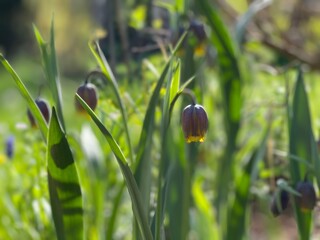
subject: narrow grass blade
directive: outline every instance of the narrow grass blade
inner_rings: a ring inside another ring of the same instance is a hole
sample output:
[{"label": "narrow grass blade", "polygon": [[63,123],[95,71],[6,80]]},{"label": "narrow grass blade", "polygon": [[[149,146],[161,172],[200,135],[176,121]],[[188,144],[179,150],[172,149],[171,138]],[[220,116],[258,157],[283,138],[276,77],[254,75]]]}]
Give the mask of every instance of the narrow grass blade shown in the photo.
[{"label": "narrow grass blade", "polygon": [[108,223],[106,236],[106,240],[110,240],[114,239],[114,238],[113,234],[115,229],[114,229],[116,221],[116,217],[119,210],[119,208],[123,194],[126,185],[124,184],[126,183],[122,183],[118,191],[118,192],[113,201],[113,206],[111,215],[110,219]]},{"label": "narrow grass blade", "polygon": [[239,45],[241,45],[243,42],[247,26],[255,15],[260,11],[264,9],[265,7],[269,6],[272,2],[272,0],[256,0],[252,2],[249,7],[245,14],[241,16],[239,20],[237,21],[236,30],[236,38]]},{"label": "narrow grass blade", "polygon": [[126,159],[122,151],[117,143],[111,134],[90,108],[78,94],[76,94],[76,97],[87,112],[95,123],[108,142],[109,145],[115,156],[127,186],[131,199],[133,211],[134,215],[136,219],[143,238],[147,240],[153,239],[143,204],[142,203],[141,195],[136,182],[132,173],[129,167]]},{"label": "narrow grass blade", "polygon": [[226,203],[230,185],[233,181],[232,170],[234,166],[233,162],[236,142],[241,118],[241,111],[243,103],[242,93],[243,71],[240,55],[219,15],[217,8],[212,7],[208,0],[198,0],[198,4],[201,11],[207,20],[212,32],[210,39],[211,43],[216,49],[218,54],[219,78],[223,102],[225,130],[227,137],[227,145],[225,151],[225,155],[219,167],[217,177],[217,196],[215,201],[217,206],[218,218],[220,221],[220,212],[223,208],[219,205]]},{"label": "narrow grass blade", "polygon": [[[304,84],[302,72],[303,71],[299,70],[296,83],[292,106],[292,117],[290,120],[291,124],[290,133],[290,156],[293,155],[306,160],[311,164],[312,162],[312,143],[311,138],[312,134],[310,114],[308,99]],[[292,180],[294,184],[304,179],[307,169],[306,165],[302,164],[298,161],[294,161],[290,160],[290,168]]]},{"label": "narrow grass blade", "polygon": [[[163,70],[155,88],[149,101],[144,120],[137,150],[136,158],[134,164],[134,175],[140,190],[145,208],[147,213],[150,204],[149,200],[150,198],[151,174],[151,165],[150,156],[152,143],[152,139],[154,131],[154,124],[155,112],[159,101],[160,93],[162,87],[166,79],[167,74],[172,61],[174,56],[176,52],[180,47],[182,43],[184,38],[186,37],[186,32],[180,40],[173,51],[171,56],[169,60],[166,64]],[[175,81],[179,82],[178,81],[178,74]]]},{"label": "narrow grass blade", "polygon": [[179,13],[181,14],[184,13],[185,7],[185,0],[175,0],[175,10]]},{"label": "narrow grass blade", "polygon": [[82,196],[77,172],[72,153],[65,135],[60,125],[55,109],[54,107],[52,110],[52,115],[49,126],[48,139],[47,158],[48,181],[51,206],[53,218],[56,230],[57,237],[59,240],[70,239],[83,239],[83,219]]},{"label": "narrow grass blade", "polygon": [[181,67],[181,63],[180,59],[177,59],[174,64],[173,67],[173,73],[171,85],[170,90],[170,105],[173,100],[176,94],[179,90],[180,85]]},{"label": "narrow grass blade", "polygon": [[50,33],[50,42],[46,43],[42,37],[38,29],[34,25],[34,33],[39,46],[42,57],[42,59],[44,70],[52,95],[55,104],[54,104],[57,108],[57,113],[60,123],[61,121],[62,128],[65,132],[65,126],[62,107],[62,94],[59,75],[58,70],[56,55],[55,49],[54,34],[54,21],[52,17]]},{"label": "narrow grass blade", "polygon": [[[289,115],[290,126],[289,133],[289,144],[290,156],[293,155],[308,161],[312,164],[314,156],[314,149],[315,141],[313,136],[312,129],[309,106],[307,94],[305,89],[302,70],[300,68],[298,72],[293,101],[291,108],[292,112],[291,119]],[[310,235],[311,223],[311,212],[301,211],[299,207],[295,205],[296,218],[300,235],[300,239],[309,239]],[[290,158],[290,169],[291,179],[294,187],[300,181],[304,180],[305,176],[308,172],[308,169],[306,165],[294,160]]]},{"label": "narrow grass blade", "polygon": [[285,190],[286,191],[294,196],[301,196],[301,194],[294,189],[294,188],[289,185],[288,184],[285,180],[281,179],[280,178],[277,182],[277,186],[281,189]]},{"label": "narrow grass blade", "polygon": [[200,177],[196,177],[194,183],[193,181],[192,190],[192,194],[194,201],[194,203],[198,213],[194,222],[198,231],[197,230],[198,235],[198,239],[207,239],[218,240],[219,238],[219,233],[212,207],[210,202],[205,195],[205,194],[202,189],[202,186],[204,181],[205,180]]},{"label": "narrow grass blade", "polygon": [[[168,226],[165,226],[166,239],[170,236],[171,239],[187,239],[190,227],[190,222],[195,219],[190,220],[191,187],[193,178],[192,175],[193,170],[188,158],[184,139],[181,135],[180,139],[175,139],[177,133],[181,129],[174,129],[171,127],[167,134],[165,154],[167,168],[165,176],[165,186],[166,188],[163,192],[164,203],[163,205],[166,210],[166,216],[169,220]],[[210,236],[206,236],[210,239]]]},{"label": "narrow grass blade", "polygon": [[222,94],[225,106],[225,111],[226,129],[229,141],[235,141],[238,132],[241,114],[242,101],[241,90],[241,86],[242,78],[240,66],[238,59],[238,54],[232,40],[219,15],[218,14],[217,10],[212,7],[207,0],[199,0],[198,2],[201,10],[206,17],[209,25],[213,31],[210,39],[213,46],[217,49],[218,55],[218,62],[220,70],[219,75]]},{"label": "narrow grass blade", "polygon": [[165,205],[164,207],[165,197],[166,199],[164,188],[166,184],[165,181],[166,172],[165,169],[168,162],[167,156],[168,156],[166,144],[167,131],[169,126],[170,118],[170,99],[173,75],[173,60],[169,67],[167,77],[166,95],[165,95],[162,108],[161,132],[161,159],[159,165],[159,171],[157,189],[158,190],[157,199],[155,230],[155,239],[158,240],[163,239],[162,233]]},{"label": "narrow grass blade", "polygon": [[152,178],[151,165],[151,153],[152,141],[154,130],[154,125],[155,113],[157,105],[159,101],[160,92],[166,78],[167,73],[171,63],[171,59],[166,65],[160,77],[154,90],[148,105],[143,124],[138,146],[137,151],[136,159],[134,163],[134,176],[141,193],[142,198],[142,202],[145,209],[146,218],[148,219],[148,212],[150,208],[150,195]]},{"label": "narrow grass blade", "polygon": [[228,219],[226,235],[224,239],[231,240],[238,239],[242,239],[245,233],[246,227],[245,222],[246,224],[247,207],[249,202],[250,188],[252,182],[256,179],[257,175],[257,165],[259,161],[263,159],[266,147],[266,143],[269,133],[269,127],[265,132],[261,141],[246,165],[245,166],[241,175],[236,182],[235,191],[235,196],[234,200],[229,209],[228,214]]},{"label": "narrow grass blade", "polygon": [[16,85],[20,93],[26,101],[30,110],[32,114],[35,118],[36,120],[45,142],[47,141],[47,137],[48,127],[46,122],[38,107],[20,78],[6,59],[0,54],[0,60],[3,65],[7,71],[11,76],[15,82]]},{"label": "narrow grass blade", "polygon": [[130,161],[133,161],[133,150],[129,131],[128,122],[127,112],[121,96],[117,82],[115,77],[98,43],[96,42],[90,42],[89,44],[90,50],[91,50],[99,65],[103,74],[104,74],[105,78],[110,84],[111,85],[116,97],[121,113],[123,121],[126,137],[127,142],[130,156]]},{"label": "narrow grass blade", "polygon": [[185,88],[187,88],[190,83],[194,80],[195,76],[193,76],[184,83],[175,94],[170,103],[170,116],[171,116],[173,108],[176,102],[180,96],[183,92]]},{"label": "narrow grass blade", "polygon": [[[105,195],[108,188],[106,179],[107,173],[102,150],[99,141],[89,125],[82,125],[81,135],[80,133],[81,150],[79,151],[83,151],[85,158],[85,164],[82,168],[78,168],[81,181],[87,181],[88,185],[87,189],[86,194],[85,202],[90,203],[85,210],[91,213],[84,216],[85,226],[85,239],[106,239],[106,233],[105,200]],[[85,168],[85,177],[81,177],[82,172]],[[86,183],[79,182],[85,187]]]}]

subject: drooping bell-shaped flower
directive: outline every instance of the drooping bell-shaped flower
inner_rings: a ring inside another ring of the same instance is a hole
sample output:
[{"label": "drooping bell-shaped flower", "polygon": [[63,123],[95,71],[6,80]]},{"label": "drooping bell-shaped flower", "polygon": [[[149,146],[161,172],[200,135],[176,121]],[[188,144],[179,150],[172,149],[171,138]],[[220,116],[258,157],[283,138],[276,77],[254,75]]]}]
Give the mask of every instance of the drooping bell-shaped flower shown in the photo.
[{"label": "drooping bell-shaped flower", "polygon": [[[50,118],[50,114],[49,105],[47,101],[41,98],[37,98],[35,101],[35,102],[42,114],[47,123],[48,123]],[[35,119],[30,110],[28,108],[27,115],[30,122],[31,126],[35,128],[37,126],[36,123]]]},{"label": "drooping bell-shaped flower", "polygon": [[192,142],[203,142],[205,138],[206,133],[208,129],[208,118],[206,112],[202,106],[197,104],[191,104],[184,108],[181,118],[182,127],[186,141],[189,143]]},{"label": "drooping bell-shaped flower", "polygon": [[311,183],[307,181],[302,181],[304,182],[298,182],[297,186],[296,187],[296,191],[300,193],[302,195],[296,197],[296,202],[299,207],[304,211],[313,210],[316,204],[316,195],[315,190],[312,184],[313,183]]},{"label": "drooping bell-shaped flower", "polygon": [[[95,85],[91,83],[85,82],[84,84],[80,86],[77,90],[77,94],[83,99],[92,110],[95,110],[96,107],[98,102],[98,96],[97,91]],[[75,98],[75,107],[78,112],[85,112],[84,108],[83,108],[78,99]]]},{"label": "drooping bell-shaped flower", "polygon": [[289,203],[289,195],[287,191],[281,189],[281,190],[276,191],[273,196],[271,202],[270,209],[274,217],[276,217],[278,216],[288,207]]}]

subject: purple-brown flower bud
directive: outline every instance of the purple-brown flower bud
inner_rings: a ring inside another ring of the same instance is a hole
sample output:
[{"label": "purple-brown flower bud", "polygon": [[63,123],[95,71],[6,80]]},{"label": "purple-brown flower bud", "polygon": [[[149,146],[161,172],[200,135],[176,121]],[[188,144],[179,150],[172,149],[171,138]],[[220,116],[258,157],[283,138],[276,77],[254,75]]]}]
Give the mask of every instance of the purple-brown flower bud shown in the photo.
[{"label": "purple-brown flower bud", "polygon": [[206,112],[202,106],[197,104],[193,104],[186,107],[185,107],[182,113],[181,121],[182,123],[182,127],[184,134],[185,138],[188,143],[193,142],[203,142],[205,138],[205,135],[208,129],[208,118]]},{"label": "purple-brown flower bud", "polygon": [[287,191],[283,190],[279,190],[274,193],[274,194],[271,201],[270,209],[274,217],[276,217],[280,215],[288,206],[289,202],[289,195]]},{"label": "purple-brown flower bud", "polygon": [[[35,101],[35,102],[43,116],[47,123],[49,122],[50,116],[49,103],[48,105],[47,101],[41,98],[37,98]],[[31,126],[35,128],[37,125],[34,117],[29,109],[28,108],[27,115],[28,116]]]},{"label": "purple-brown flower bud", "polygon": [[304,182],[298,182],[296,189],[296,191],[300,193],[302,195],[296,197],[296,202],[297,204],[301,209],[306,211],[311,210],[315,207],[316,203],[316,195],[315,190],[313,186],[310,182],[306,181],[302,181]]},{"label": "purple-brown flower bud", "polygon": [[[95,110],[96,107],[98,102],[98,97],[96,88],[94,84],[86,82],[77,89],[77,93],[87,104],[92,110]],[[75,107],[78,112],[85,112],[85,110],[80,103],[79,100],[75,98]]]},{"label": "purple-brown flower bud", "polygon": [[191,20],[189,29],[192,31],[200,43],[201,42],[202,42],[207,38],[203,23],[199,21],[195,20]]}]

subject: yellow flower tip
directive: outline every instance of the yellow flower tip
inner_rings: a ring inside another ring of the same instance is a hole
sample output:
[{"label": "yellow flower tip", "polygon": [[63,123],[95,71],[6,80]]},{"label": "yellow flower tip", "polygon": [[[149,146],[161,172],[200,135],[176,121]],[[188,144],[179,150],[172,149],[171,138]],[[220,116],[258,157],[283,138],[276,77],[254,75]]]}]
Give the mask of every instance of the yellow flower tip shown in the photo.
[{"label": "yellow flower tip", "polygon": [[90,120],[90,115],[85,111],[87,110],[82,109],[84,110],[78,111],[77,110],[76,114],[81,117],[83,117],[87,120]]},{"label": "yellow flower tip", "polygon": [[301,207],[303,208],[300,208],[301,211],[305,213],[309,213],[313,210],[311,210],[307,208]]},{"label": "yellow flower tip", "polygon": [[189,105],[183,110],[181,119],[182,127],[183,132],[186,140],[188,143],[195,142],[204,142],[206,131],[207,133],[208,125],[208,120],[207,115],[204,109],[201,105],[195,104],[191,105]]},{"label": "yellow flower tip", "polygon": [[205,43],[200,43],[195,49],[195,55],[196,57],[200,57],[204,56],[206,52],[206,48]]},{"label": "yellow flower tip", "polygon": [[187,143],[196,142],[202,142],[200,143],[204,142],[205,138],[204,136],[188,136],[186,139]]},{"label": "yellow flower tip", "polygon": [[7,160],[7,159],[6,155],[2,154],[0,154],[0,164],[4,164]]}]

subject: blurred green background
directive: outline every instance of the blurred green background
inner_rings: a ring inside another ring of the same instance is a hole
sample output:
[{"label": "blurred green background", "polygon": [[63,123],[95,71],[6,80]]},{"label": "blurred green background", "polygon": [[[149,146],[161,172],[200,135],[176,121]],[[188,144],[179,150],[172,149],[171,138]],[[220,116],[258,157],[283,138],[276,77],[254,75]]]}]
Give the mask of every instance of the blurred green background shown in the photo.
[{"label": "blurred green background", "polygon": [[[132,136],[139,136],[147,101],[168,56],[168,49],[174,45],[183,31],[195,24],[178,56],[182,59],[182,83],[195,74],[197,78],[191,85],[197,99],[207,110],[210,126],[206,142],[199,146],[195,166],[193,191],[197,191],[197,181],[202,183],[208,202],[213,202],[218,167],[227,139],[224,128],[222,92],[219,86],[219,72],[217,68],[217,49],[207,40],[214,33],[195,0],[178,1],[134,0],[121,1],[113,0],[71,1],[59,0],[44,1],[30,0],[0,0],[0,52],[7,58],[35,98],[40,96],[52,102],[42,67],[41,56],[33,31],[33,24],[40,30],[45,39],[49,39],[51,19],[54,18],[56,51],[61,80],[66,123],[78,159],[84,159],[79,142],[81,131],[88,118],[78,115],[74,109],[74,94],[78,86],[84,82],[86,75],[98,67],[87,44],[90,40],[99,39],[102,48],[119,83],[122,96],[128,110],[130,131]],[[319,139],[320,127],[320,111],[318,102],[320,87],[320,27],[320,2],[316,0],[288,0],[266,1],[258,6],[259,11],[252,10],[253,0],[217,0],[208,2],[219,12],[225,26],[238,46],[243,58],[238,61],[245,64],[247,72],[242,94],[244,101],[241,111],[242,117],[236,151],[235,169],[242,167],[260,140],[263,130],[272,121],[272,126],[266,146],[266,153],[260,165],[258,177],[250,188],[250,205],[251,213],[246,232],[247,239],[299,239],[292,209],[275,219],[269,212],[269,203],[278,178],[289,179],[288,165],[287,100],[291,102],[296,74],[295,66],[301,64],[305,72],[305,82],[308,95],[315,137]],[[0,203],[0,239],[55,239],[50,212],[44,167],[45,145],[39,142],[40,134],[30,127],[26,113],[27,105],[21,97],[5,68],[0,67],[0,180]],[[104,121],[112,127],[121,144],[126,145],[119,123],[120,114],[110,96],[109,89],[97,81],[100,97],[98,113]],[[131,222],[132,214],[128,205],[129,197],[125,195],[120,212],[114,239],[132,239]],[[190,210],[191,228],[188,239],[204,239],[207,229],[202,229],[200,215]],[[120,173],[112,163],[108,167],[116,172],[109,175],[108,186],[119,185]],[[319,238],[319,208],[315,207],[313,239]],[[7,140],[14,136],[14,154],[11,160],[7,155]],[[180,110],[186,102],[180,102],[172,120],[174,126],[179,126]],[[106,144],[94,129],[105,156],[109,157],[111,151],[105,149]],[[154,157],[159,158],[156,153],[162,147],[156,134]],[[111,199],[106,201],[106,218],[110,218]],[[177,139],[183,136],[179,127],[172,131]],[[87,180],[82,180],[85,191],[91,187]],[[111,189],[106,196],[112,199],[117,194]],[[80,176],[87,166],[80,161]],[[206,34],[204,40],[199,36],[202,27]],[[138,146],[138,138],[132,137],[133,146]],[[240,171],[235,170],[235,178],[241,175]],[[212,215],[216,213],[211,206]],[[257,11],[252,16],[250,11]],[[157,111],[157,119],[161,113]]]}]

